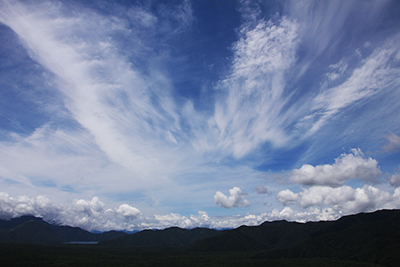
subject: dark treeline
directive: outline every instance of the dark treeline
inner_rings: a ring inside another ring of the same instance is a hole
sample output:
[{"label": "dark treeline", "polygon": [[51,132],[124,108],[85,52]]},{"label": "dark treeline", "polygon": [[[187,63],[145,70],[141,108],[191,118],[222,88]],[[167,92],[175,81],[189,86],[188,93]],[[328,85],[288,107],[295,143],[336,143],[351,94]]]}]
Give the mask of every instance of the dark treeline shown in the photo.
[{"label": "dark treeline", "polygon": [[[39,265],[64,266],[78,265],[93,266],[187,266],[241,266],[245,265],[256,266],[397,266],[400,259],[400,210],[383,210],[370,213],[363,213],[343,217],[335,221],[301,223],[282,221],[266,222],[258,226],[242,226],[236,229],[220,231],[205,228],[185,229],[173,227],[162,230],[147,230],[132,234],[113,231],[101,234],[93,234],[78,228],[51,225],[38,218],[26,216],[9,221],[0,221],[0,250],[2,262],[8,265],[33,266]],[[60,244],[69,241],[99,241],[98,245],[72,245]]]}]

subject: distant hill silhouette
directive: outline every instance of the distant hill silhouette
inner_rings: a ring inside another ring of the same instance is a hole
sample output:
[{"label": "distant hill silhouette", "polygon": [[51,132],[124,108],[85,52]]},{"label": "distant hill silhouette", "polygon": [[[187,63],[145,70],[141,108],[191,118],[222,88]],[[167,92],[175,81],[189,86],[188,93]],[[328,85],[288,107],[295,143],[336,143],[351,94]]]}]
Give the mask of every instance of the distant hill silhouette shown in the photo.
[{"label": "distant hill silhouette", "polygon": [[334,236],[349,228],[360,225],[371,225],[373,222],[377,227],[380,225],[394,224],[393,218],[399,214],[400,210],[384,210],[371,213],[362,213],[355,215],[345,216],[336,221],[326,221],[302,223],[282,221],[265,222],[258,226],[242,226],[236,229],[225,231],[218,236],[202,239],[190,246],[188,250],[195,251],[230,251],[271,250],[288,248],[308,239],[330,234]]},{"label": "distant hill silhouette", "polygon": [[203,228],[197,228],[189,230],[176,227],[172,227],[162,230],[144,230],[140,232],[129,235],[124,236],[111,240],[100,242],[99,245],[112,246],[148,247],[159,248],[164,247],[181,247],[186,246],[195,242],[202,239],[220,234],[221,232],[213,229]]},{"label": "distant hill silhouette", "polygon": [[381,264],[385,266],[398,266],[400,261],[400,212],[397,210],[393,211],[380,211],[370,214],[360,214],[341,218],[327,229],[327,231],[318,233],[314,237],[306,239],[291,247],[269,251],[260,252],[254,258],[266,258],[270,259],[277,258],[332,258],[353,260]]},{"label": "distant hill silhouette", "polygon": [[19,225],[31,220],[36,221],[43,221],[42,219],[34,216],[29,215],[25,215],[20,217],[11,219],[12,220],[0,220],[0,231],[3,230],[7,229],[12,228]]},{"label": "distant hill silhouette", "polygon": [[76,227],[52,225],[39,218],[32,216],[24,216],[9,220],[0,220],[0,241],[35,243],[54,243],[77,242],[97,242],[116,238],[127,234],[122,232],[112,231],[99,234],[94,234]]},{"label": "distant hill silhouette", "polygon": [[[25,216],[7,221],[0,220],[0,252],[12,262],[22,251],[29,256],[27,262],[32,257],[48,257],[53,261],[52,254],[56,252],[61,262],[65,259],[64,252],[73,257],[83,250],[79,257],[92,257],[100,263],[104,259],[110,260],[118,258],[115,253],[119,253],[125,257],[120,263],[130,263],[131,259],[140,260],[143,264],[152,263],[158,263],[150,266],[162,265],[173,259],[184,265],[192,265],[197,258],[216,266],[220,263],[228,262],[234,266],[246,266],[246,262],[250,264],[262,264],[258,266],[301,266],[310,266],[337,266],[398,266],[400,261],[400,210],[382,210],[370,213],[362,213],[343,217],[335,221],[327,221],[302,223],[282,221],[265,222],[258,226],[242,226],[235,229],[219,231],[206,228],[184,229],[173,227],[162,230],[145,230],[132,234],[114,231],[103,233],[94,234],[76,227],[52,225],[39,218],[29,216]],[[65,246],[50,246],[46,244],[58,244],[72,241],[101,241],[96,245],[83,247]],[[46,245],[34,245],[25,243],[38,243]],[[230,259],[235,256],[240,262]],[[98,259],[99,255],[105,256]],[[170,262],[170,266],[176,266]],[[52,252],[48,252],[50,247]]]},{"label": "distant hill silhouette", "polygon": [[223,255],[227,253],[245,252],[255,260],[265,260],[282,259],[286,260],[307,259],[328,259],[343,260],[347,262],[366,262],[380,266],[397,266],[400,261],[400,210],[383,210],[370,213],[362,213],[343,217],[335,221],[327,221],[302,223],[282,221],[265,222],[258,226],[242,226],[235,229],[219,231],[206,228],[184,229],[173,227],[162,230],[145,230],[132,234],[114,231],[98,234],[91,233],[76,227],[52,225],[39,218],[29,216],[25,216],[7,221],[0,219],[0,241],[7,242],[44,243],[61,243],[73,241],[100,241],[94,248],[104,251],[115,251],[114,248],[124,248],[120,251],[141,248],[161,250],[179,248],[180,253],[188,253],[188,255]]}]

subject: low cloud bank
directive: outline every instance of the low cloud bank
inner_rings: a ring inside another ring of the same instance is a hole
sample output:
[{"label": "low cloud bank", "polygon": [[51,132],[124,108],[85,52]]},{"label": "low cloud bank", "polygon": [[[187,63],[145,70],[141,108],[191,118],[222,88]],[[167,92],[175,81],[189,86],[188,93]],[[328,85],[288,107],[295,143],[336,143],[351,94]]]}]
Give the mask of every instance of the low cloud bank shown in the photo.
[{"label": "low cloud bank", "polygon": [[[259,225],[265,221],[282,220],[305,222],[306,221],[333,220],[344,215],[386,208],[387,209],[400,208],[400,188],[396,189],[393,195],[371,186],[354,189],[347,186],[337,188],[323,187],[316,187],[305,189],[299,193],[295,193],[288,190],[284,190],[278,193],[278,200],[283,203],[301,206],[301,210],[287,206],[281,210],[275,209],[267,213],[230,216],[210,216],[204,211],[199,211],[197,215],[184,216],[176,213],[160,215],[146,216],[136,208],[124,203],[118,207],[106,209],[105,204],[95,197],[90,200],[81,199],[62,204],[55,203],[45,196],[30,197],[24,196],[12,197],[5,193],[0,193],[0,219],[7,219],[13,218],[28,214],[40,217],[49,222],[77,227],[87,230],[105,231],[110,230],[127,230],[162,229],[173,226],[184,228],[204,227],[217,229],[238,227],[242,225]],[[237,195],[242,191],[236,190]]]},{"label": "low cloud bank", "polygon": [[296,205],[305,208],[317,206],[322,207],[330,207],[337,212],[341,211],[345,214],[350,214],[365,211],[371,211],[379,209],[389,209],[400,208],[400,187],[395,189],[393,194],[390,193],[370,185],[365,185],[364,187],[355,189],[346,185],[344,186],[335,188],[324,186],[316,186],[308,188],[302,188],[302,192],[295,193],[288,189],[280,191],[277,195],[277,200],[285,205]]},{"label": "low cloud bank", "polygon": [[[279,202],[285,206],[290,206],[300,208],[303,210],[313,208],[331,209],[333,214],[351,214],[382,209],[396,209],[400,208],[400,175],[396,172],[392,175],[389,181],[390,185],[396,188],[391,193],[381,188],[386,188],[391,191],[392,189],[386,187],[378,188],[378,181],[383,177],[376,160],[365,156],[360,149],[352,149],[350,154],[343,154],[338,157],[333,164],[329,164],[313,166],[306,164],[299,169],[291,170],[290,177],[290,181],[303,186],[296,192],[289,189],[282,190],[277,193],[276,198]],[[363,187],[354,188],[344,184],[346,182],[352,179],[360,179],[366,183]]]},{"label": "low cloud bank", "polygon": [[40,217],[49,222],[60,224],[73,226],[88,230],[129,230],[131,227],[131,221],[139,218],[142,214],[138,209],[127,204],[121,204],[118,208],[110,209],[105,209],[105,204],[100,201],[98,197],[93,197],[91,201],[82,199],[72,201],[65,204],[58,204],[53,202],[45,196],[29,197],[25,196],[21,196],[14,198],[3,192],[0,192],[0,219],[6,219],[15,218],[24,215],[32,215]]}]

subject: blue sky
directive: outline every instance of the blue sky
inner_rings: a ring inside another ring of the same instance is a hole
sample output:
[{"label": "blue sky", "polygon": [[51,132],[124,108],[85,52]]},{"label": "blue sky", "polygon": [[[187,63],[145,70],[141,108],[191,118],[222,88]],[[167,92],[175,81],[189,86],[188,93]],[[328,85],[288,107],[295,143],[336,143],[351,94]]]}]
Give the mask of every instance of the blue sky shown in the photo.
[{"label": "blue sky", "polygon": [[335,219],[343,215],[386,208],[400,208],[400,17],[400,4],[396,1],[108,1],[2,1],[0,8],[0,218],[9,218],[29,214],[40,216],[48,220],[92,230],[163,228],[170,226],[223,228],[259,224],[266,220],[282,219],[300,221]]}]

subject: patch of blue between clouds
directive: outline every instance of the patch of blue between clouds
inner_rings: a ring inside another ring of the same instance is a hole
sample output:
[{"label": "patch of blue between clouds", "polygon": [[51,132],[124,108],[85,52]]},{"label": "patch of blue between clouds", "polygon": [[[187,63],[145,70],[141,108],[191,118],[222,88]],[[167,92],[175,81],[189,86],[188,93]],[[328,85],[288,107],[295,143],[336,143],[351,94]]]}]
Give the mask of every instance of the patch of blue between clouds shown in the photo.
[{"label": "patch of blue between clouds", "polygon": [[34,186],[43,187],[50,187],[52,188],[57,187],[57,183],[53,180],[47,178],[41,177],[29,177],[29,179]]}]

